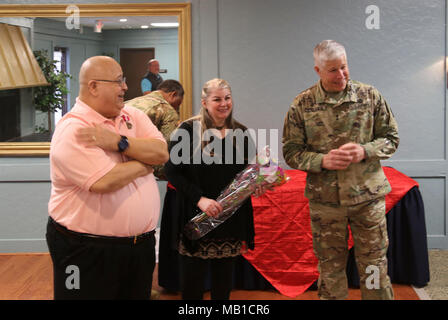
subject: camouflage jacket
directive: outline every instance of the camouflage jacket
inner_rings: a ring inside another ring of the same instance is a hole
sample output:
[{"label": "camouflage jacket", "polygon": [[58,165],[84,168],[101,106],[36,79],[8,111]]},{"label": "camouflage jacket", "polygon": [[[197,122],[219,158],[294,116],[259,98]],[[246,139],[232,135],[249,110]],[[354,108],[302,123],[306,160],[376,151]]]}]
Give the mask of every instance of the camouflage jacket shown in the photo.
[{"label": "camouflage jacket", "polygon": [[[168,144],[169,142],[171,133],[176,129],[179,124],[180,120],[179,116],[175,109],[165,100],[160,91],[154,91],[149,94],[135,98],[125,102],[126,105],[138,108],[144,112],[163,135]],[[162,180],[166,180],[163,169],[163,165],[159,166],[154,166],[154,175]]]},{"label": "camouflage jacket", "polygon": [[[374,87],[358,82],[350,80],[342,97],[336,100],[325,93],[319,81],[316,85],[300,93],[294,100],[286,116],[283,131],[283,153],[286,163],[291,167],[308,172],[305,195],[308,199],[318,202],[331,204],[352,205],[380,197],[390,192],[391,188],[389,183],[382,170],[380,160],[389,158],[396,150],[399,144],[398,127],[391,110],[382,96]],[[367,158],[358,163],[352,163],[346,170],[326,170],[321,167],[322,159],[330,150],[335,149],[348,142],[358,143],[365,148]]]}]

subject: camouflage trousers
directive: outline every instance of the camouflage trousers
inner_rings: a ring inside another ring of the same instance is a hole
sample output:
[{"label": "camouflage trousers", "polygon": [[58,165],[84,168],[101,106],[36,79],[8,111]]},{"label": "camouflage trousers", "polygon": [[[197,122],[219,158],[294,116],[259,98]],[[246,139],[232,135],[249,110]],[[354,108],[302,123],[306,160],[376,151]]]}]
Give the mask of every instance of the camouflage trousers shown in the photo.
[{"label": "camouflage trousers", "polygon": [[354,250],[356,262],[360,278],[360,286],[362,299],[381,300],[394,300],[394,295],[389,276],[387,274],[387,253],[388,243],[387,226],[385,212],[385,198],[383,197],[374,200],[351,206],[326,205],[314,202],[309,202],[313,240],[313,247],[318,260],[318,269],[320,274],[318,282],[318,294],[321,299],[346,299],[348,295],[348,288],[346,272],[348,253],[348,224],[351,230],[354,241]]}]

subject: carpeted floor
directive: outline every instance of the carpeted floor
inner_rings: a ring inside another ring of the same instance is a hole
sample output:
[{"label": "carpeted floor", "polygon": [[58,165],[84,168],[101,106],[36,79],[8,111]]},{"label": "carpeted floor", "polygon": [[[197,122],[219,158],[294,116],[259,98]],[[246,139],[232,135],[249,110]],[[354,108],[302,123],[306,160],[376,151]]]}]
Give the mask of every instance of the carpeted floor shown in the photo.
[{"label": "carpeted floor", "polygon": [[[420,299],[437,300],[448,300],[448,250],[441,250],[433,249],[429,250],[430,282],[423,288],[415,288]],[[232,299],[240,299],[246,297],[245,294],[249,294],[250,299],[257,299],[259,294],[260,296],[266,299],[285,299],[286,297],[280,295],[272,292],[268,293],[252,292],[236,291],[232,293]],[[400,290],[399,296],[395,298],[404,300],[411,299],[412,293],[404,286],[394,285],[394,288]],[[317,292],[309,291],[297,299],[316,299]],[[359,299],[359,292],[356,290],[350,290],[349,299]],[[175,295],[164,294],[162,290],[162,299],[178,299],[179,297]],[[402,289],[404,293],[402,296]],[[265,294],[270,297],[267,298]]]},{"label": "carpeted floor", "polygon": [[448,250],[429,250],[430,279],[429,284],[422,289],[426,292],[430,299],[435,300],[448,300]]}]

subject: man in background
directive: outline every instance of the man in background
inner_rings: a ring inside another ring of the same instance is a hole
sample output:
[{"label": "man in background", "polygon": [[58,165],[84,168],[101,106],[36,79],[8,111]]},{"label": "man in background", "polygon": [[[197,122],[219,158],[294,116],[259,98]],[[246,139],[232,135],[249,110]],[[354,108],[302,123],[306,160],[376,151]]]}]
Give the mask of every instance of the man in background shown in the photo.
[{"label": "man in background", "polygon": [[[179,124],[179,109],[184,97],[184,90],[181,84],[175,80],[165,80],[159,85],[157,90],[152,92],[149,94],[132,99],[125,102],[126,106],[129,106],[137,108],[144,112],[163,135],[166,141],[169,142],[171,133],[176,129]],[[154,175],[160,179],[165,181],[165,177],[163,173],[163,166],[154,166]]]},{"label": "man in background", "polygon": [[147,69],[148,71],[143,77],[141,81],[141,90],[143,94],[144,95],[148,94],[158,89],[158,87],[163,80],[163,79],[159,74],[160,70],[160,66],[159,61],[155,59],[151,59],[148,63]]},{"label": "man in background", "polygon": [[[178,127],[180,121],[179,116],[179,109],[184,97],[184,90],[181,84],[175,80],[165,80],[159,85],[158,90],[154,91],[149,94],[135,98],[126,102],[126,106],[136,107],[144,112],[163,135],[167,142],[169,142],[171,133]],[[177,283],[179,261],[177,250],[172,248],[171,244],[172,222],[174,218],[178,213],[176,203],[176,190],[168,181],[164,201],[160,228],[158,274],[159,285],[169,290],[171,286],[171,282]],[[154,166],[154,175],[160,180],[166,180],[164,172],[164,166]],[[153,290],[152,296],[155,300],[159,294]]]}]

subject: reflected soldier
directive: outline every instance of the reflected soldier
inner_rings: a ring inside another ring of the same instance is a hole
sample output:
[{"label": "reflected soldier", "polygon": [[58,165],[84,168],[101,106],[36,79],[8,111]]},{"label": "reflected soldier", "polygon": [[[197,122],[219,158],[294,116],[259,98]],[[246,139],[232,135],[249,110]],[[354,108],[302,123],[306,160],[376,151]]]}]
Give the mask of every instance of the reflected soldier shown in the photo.
[{"label": "reflected soldier", "polygon": [[[177,127],[180,121],[178,112],[184,96],[184,90],[181,84],[175,80],[165,80],[159,85],[158,90],[154,91],[149,94],[135,98],[124,103],[127,105],[135,107],[143,111],[150,118],[153,123],[163,135],[166,141],[169,142],[170,135]],[[163,166],[154,166],[154,175],[162,180],[166,180],[163,171]]]}]

